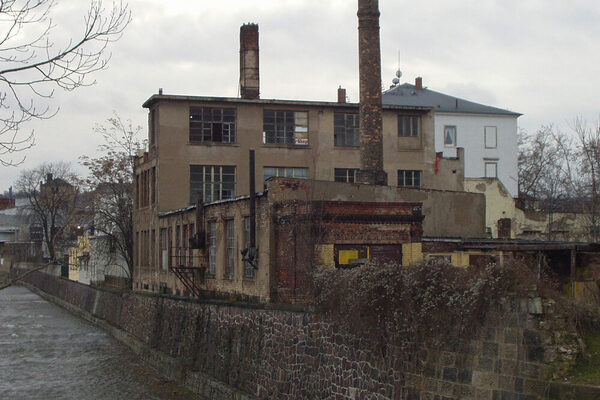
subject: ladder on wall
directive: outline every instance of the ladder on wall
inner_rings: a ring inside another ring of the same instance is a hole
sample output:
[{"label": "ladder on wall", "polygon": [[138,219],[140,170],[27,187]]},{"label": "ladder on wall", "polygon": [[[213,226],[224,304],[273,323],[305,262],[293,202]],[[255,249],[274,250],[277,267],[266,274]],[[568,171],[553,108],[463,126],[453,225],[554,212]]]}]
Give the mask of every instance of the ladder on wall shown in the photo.
[{"label": "ladder on wall", "polygon": [[204,280],[205,267],[189,266],[177,265],[179,266],[171,266],[170,268],[176,276],[183,284],[187,291],[193,294],[194,297],[200,297],[201,293],[201,289],[199,284],[203,282]]}]

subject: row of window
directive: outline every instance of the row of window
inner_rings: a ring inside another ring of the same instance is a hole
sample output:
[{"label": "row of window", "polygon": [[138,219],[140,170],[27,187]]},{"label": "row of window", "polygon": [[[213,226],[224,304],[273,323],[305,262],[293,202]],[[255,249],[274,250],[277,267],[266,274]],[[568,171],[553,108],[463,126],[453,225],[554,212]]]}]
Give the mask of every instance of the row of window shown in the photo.
[{"label": "row of window", "polygon": [[[195,266],[199,265],[198,255],[194,255],[193,249],[190,245],[190,240],[194,235],[195,224],[191,223],[160,229],[160,241],[159,266],[162,271],[167,271],[170,266]],[[236,257],[241,257],[236,249],[234,219],[225,219],[223,229],[225,247],[223,277],[232,278],[235,273]],[[154,228],[151,232],[147,230],[136,233],[136,257],[139,265],[155,265],[154,253],[150,253],[151,247],[148,243],[154,243],[155,237]],[[215,276],[217,272],[217,221],[208,221],[209,274]],[[246,216],[243,221],[244,225],[243,240],[245,248],[250,247],[250,217]],[[248,262],[244,262],[244,278],[255,278],[255,269]]]},{"label": "row of window", "polygon": [[[189,138],[190,143],[223,143],[227,144],[236,143],[236,108],[190,107]],[[304,111],[272,110],[267,109],[263,111],[263,144],[294,145],[308,145],[308,112]],[[335,146],[346,146],[355,147],[360,146],[359,113],[334,112],[334,140]],[[418,137],[420,133],[420,116],[414,116],[398,115],[398,136]]]},{"label": "row of window", "polygon": [[[220,200],[235,198],[235,189],[236,185],[235,176],[235,166],[204,165],[190,165],[190,202],[195,203],[201,194],[203,202],[210,202]],[[266,181],[272,177],[287,177],[303,179],[307,179],[308,175],[308,168],[302,167],[263,167],[263,174],[266,189]],[[398,186],[409,187],[421,187],[421,176],[422,172],[418,170],[398,170]],[[348,168],[334,168],[334,180],[337,182],[355,183],[358,169]]]},{"label": "row of window", "polygon": [[[225,255],[225,263],[222,274],[224,278],[230,279],[235,276],[236,257],[240,257],[240,251],[236,251],[235,223],[235,219],[227,219],[223,222],[224,226],[223,233],[224,231]],[[217,277],[217,263],[218,259],[217,254],[217,249],[218,221],[208,221],[208,245],[209,259],[208,272],[210,276]],[[244,248],[250,248],[250,216],[243,217],[244,228],[243,235]],[[243,262],[244,278],[251,279],[255,277],[255,268],[248,262]]]},{"label": "row of window", "polygon": [[[484,126],[484,144],[485,148],[497,148],[497,127],[493,126]],[[457,147],[457,130],[456,126],[444,126],[444,147]]]}]

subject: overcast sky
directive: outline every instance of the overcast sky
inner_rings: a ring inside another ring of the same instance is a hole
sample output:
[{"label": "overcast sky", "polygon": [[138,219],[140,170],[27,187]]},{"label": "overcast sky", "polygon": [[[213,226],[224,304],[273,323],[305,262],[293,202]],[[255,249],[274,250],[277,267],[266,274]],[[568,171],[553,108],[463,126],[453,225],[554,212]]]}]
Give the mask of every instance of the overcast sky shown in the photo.
[{"label": "overcast sky", "polygon": [[[94,125],[107,119],[114,112],[147,130],[147,112],[140,105],[160,88],[167,94],[223,96],[237,97],[239,73],[239,26],[247,22],[259,23],[261,98],[294,99],[335,101],[337,86],[346,87],[350,101],[358,101],[357,0],[129,0],[133,19],[121,40],[113,44],[109,68],[94,75],[97,85],[68,93],[56,92],[53,104],[61,108],[55,118],[30,124],[22,129],[35,130],[36,146],[26,152],[27,160],[19,167],[0,167],[0,193],[14,183],[21,170],[33,168],[43,161],[71,161],[80,172],[85,171],[76,164],[80,155],[94,155],[100,139],[93,131]],[[594,123],[599,118],[600,4],[597,0],[458,0],[419,2],[403,0],[380,0],[382,68],[383,85],[388,88],[398,66],[398,52],[404,81],[413,83],[416,76],[422,76],[424,85],[431,89],[470,100],[520,112],[519,127],[532,134],[540,125],[553,123],[567,132],[570,121],[579,115]],[[75,32],[82,28],[86,1],[56,0],[54,20],[57,32]]]}]

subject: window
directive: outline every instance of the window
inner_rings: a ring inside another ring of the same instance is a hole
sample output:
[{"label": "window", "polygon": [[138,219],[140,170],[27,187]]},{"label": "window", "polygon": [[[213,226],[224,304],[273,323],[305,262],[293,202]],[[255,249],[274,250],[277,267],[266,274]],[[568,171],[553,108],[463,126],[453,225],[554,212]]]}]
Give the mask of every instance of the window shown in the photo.
[{"label": "window", "polygon": [[225,221],[226,227],[226,269],[225,273],[227,277],[231,278],[234,276],[235,266],[235,237],[234,220],[230,219]]},{"label": "window", "polygon": [[308,145],[308,112],[301,112],[274,110],[267,110],[265,109],[263,113],[263,143],[268,144]]},{"label": "window", "polygon": [[202,194],[203,202],[210,202],[225,199],[229,199],[235,197],[235,166],[190,165],[190,202],[193,203],[197,200],[198,196]]},{"label": "window", "polygon": [[485,162],[485,177],[490,178],[496,178],[497,176],[497,162]]},{"label": "window", "polygon": [[234,108],[221,108],[199,107],[190,107],[189,138],[190,143],[236,143],[236,114]]},{"label": "window", "polygon": [[419,124],[420,117],[416,116],[398,115],[398,136],[403,137],[414,137],[419,136],[420,129]]},{"label": "window", "polygon": [[334,142],[335,146],[360,146],[359,114],[355,113],[334,112]]},{"label": "window", "polygon": [[358,169],[342,168],[335,168],[334,171],[334,179],[336,182],[340,182],[355,183],[356,181],[356,174],[358,171]]},{"label": "window", "polygon": [[217,229],[215,220],[214,221],[209,222],[209,274],[216,275],[216,227]]},{"label": "window", "polygon": [[162,270],[166,272],[168,265],[168,240],[167,229],[165,228],[161,228],[160,230],[161,250],[161,256],[160,261]]},{"label": "window", "polygon": [[306,179],[308,169],[301,167],[264,167],[263,171],[264,181],[266,190],[266,182],[269,178],[274,177],[286,177],[302,179]]},{"label": "window", "polygon": [[[249,216],[245,216],[244,219],[244,226],[245,248],[249,249],[251,244],[250,235],[250,226],[251,220]],[[255,269],[247,260],[244,264],[244,274],[245,278],[249,278],[251,279],[255,277]]]},{"label": "window", "polygon": [[496,148],[497,146],[497,127],[493,126],[485,126],[484,128],[485,144],[485,148]]},{"label": "window", "polygon": [[457,144],[456,137],[456,126],[445,126],[444,129],[444,146],[449,147],[456,147],[456,142]]},{"label": "window", "polygon": [[403,187],[421,187],[421,171],[415,170],[398,170],[398,186]]}]

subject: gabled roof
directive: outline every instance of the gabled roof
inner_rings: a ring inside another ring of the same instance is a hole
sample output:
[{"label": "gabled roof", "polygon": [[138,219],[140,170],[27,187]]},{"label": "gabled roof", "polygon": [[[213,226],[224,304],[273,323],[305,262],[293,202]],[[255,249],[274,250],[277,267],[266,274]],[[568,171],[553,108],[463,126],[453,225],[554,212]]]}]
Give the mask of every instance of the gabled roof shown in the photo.
[{"label": "gabled roof", "polygon": [[456,97],[437,92],[426,88],[418,89],[412,84],[404,83],[383,92],[382,101],[384,105],[393,105],[423,107],[430,107],[436,112],[460,113],[479,114],[489,114],[513,116],[517,117],[523,114],[515,112],[469,101]]}]

